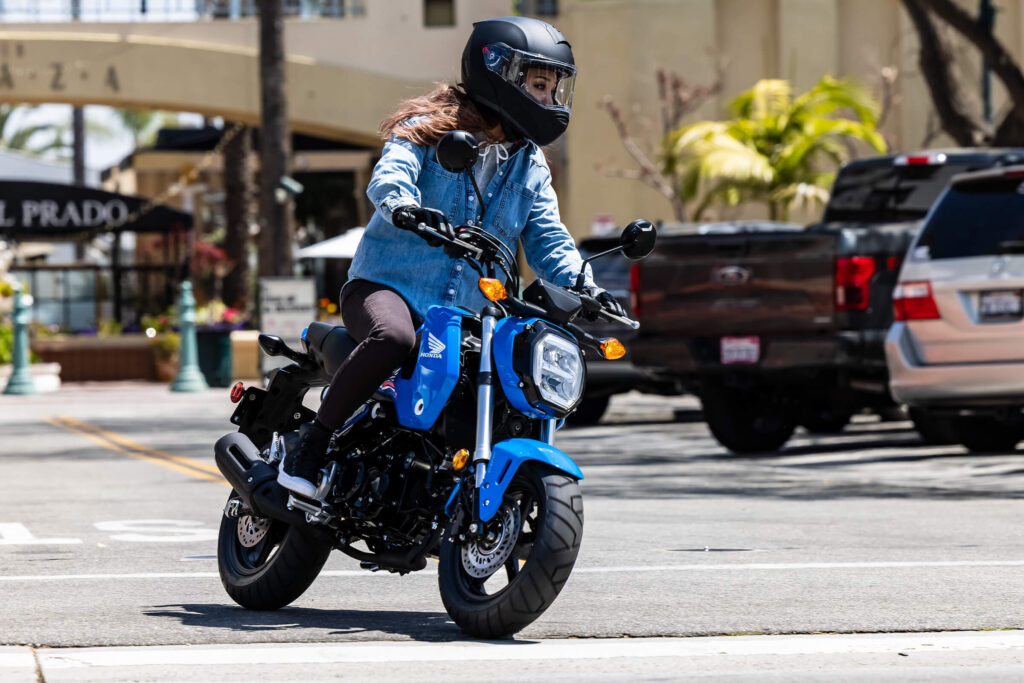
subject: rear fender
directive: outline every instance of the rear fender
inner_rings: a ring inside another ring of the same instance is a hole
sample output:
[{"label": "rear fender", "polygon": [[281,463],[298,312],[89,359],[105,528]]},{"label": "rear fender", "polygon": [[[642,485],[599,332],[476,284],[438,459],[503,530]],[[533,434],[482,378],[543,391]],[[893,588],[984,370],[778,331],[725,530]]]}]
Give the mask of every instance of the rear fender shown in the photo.
[{"label": "rear fender", "polygon": [[521,465],[526,462],[533,461],[544,464],[578,480],[583,479],[583,475],[579,467],[570,457],[560,450],[546,443],[530,439],[509,439],[494,446],[484,479],[478,494],[478,512],[480,521],[487,522],[495,516],[502,502],[504,493]]}]

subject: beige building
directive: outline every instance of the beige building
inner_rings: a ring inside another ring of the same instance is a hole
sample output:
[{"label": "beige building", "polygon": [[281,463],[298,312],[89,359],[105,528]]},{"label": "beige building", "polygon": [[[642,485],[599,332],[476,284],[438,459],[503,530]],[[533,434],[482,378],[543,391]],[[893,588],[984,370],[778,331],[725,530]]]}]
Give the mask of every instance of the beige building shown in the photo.
[{"label": "beige building", "polygon": [[[897,67],[899,75],[884,130],[894,149],[917,149],[928,135],[931,106],[917,68],[916,36],[898,0],[563,0],[531,4],[559,10],[551,19],[571,40],[580,70],[570,133],[552,155],[565,166],[558,179],[564,218],[575,235],[585,236],[597,216],[607,216],[620,225],[635,217],[671,218],[670,206],[659,194],[636,181],[610,177],[596,168],[627,169],[635,166],[598,101],[608,94],[627,112],[630,128],[650,143],[659,129],[655,76],[658,66],[675,71],[693,85],[712,83],[721,63],[724,91],[696,114],[704,118],[720,117],[730,99],[762,77],[790,78],[799,89],[811,86],[823,75],[854,76],[877,88],[883,66]],[[259,110],[254,19],[182,22],[4,24],[0,34],[0,102],[59,102],[187,110],[255,124]],[[401,99],[423,92],[433,81],[457,78],[460,53],[473,21],[510,12],[512,0],[362,0],[360,13],[342,18],[294,19],[287,21],[289,113],[294,130],[372,147],[379,144],[374,134],[378,123]],[[996,32],[1018,59],[1024,47],[1024,0],[1000,0]],[[1005,96],[996,88],[996,111],[1005,106]],[[980,66],[967,63],[966,72],[977,75]],[[963,0],[964,6],[976,12],[976,0]],[[948,143],[940,134],[932,145]]]}]

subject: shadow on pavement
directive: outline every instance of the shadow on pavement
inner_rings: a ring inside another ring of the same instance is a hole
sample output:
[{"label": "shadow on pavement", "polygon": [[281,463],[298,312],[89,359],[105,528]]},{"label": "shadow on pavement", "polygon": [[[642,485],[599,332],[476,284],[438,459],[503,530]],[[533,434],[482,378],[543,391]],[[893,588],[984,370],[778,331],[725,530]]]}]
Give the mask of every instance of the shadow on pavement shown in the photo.
[{"label": "shadow on pavement", "polygon": [[[146,616],[179,620],[183,626],[210,629],[224,629],[242,633],[262,633],[319,630],[333,636],[369,633],[382,633],[405,636],[417,641],[438,642],[473,640],[461,632],[445,613],[402,611],[323,610],[299,607],[287,607],[274,611],[252,611],[232,604],[162,604],[142,613]],[[322,640],[323,632],[317,636]]]}]

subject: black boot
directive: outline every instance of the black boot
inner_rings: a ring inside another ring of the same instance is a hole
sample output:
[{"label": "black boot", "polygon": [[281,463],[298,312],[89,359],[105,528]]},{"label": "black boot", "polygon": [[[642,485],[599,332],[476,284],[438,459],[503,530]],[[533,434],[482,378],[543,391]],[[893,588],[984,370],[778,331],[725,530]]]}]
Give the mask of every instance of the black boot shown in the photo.
[{"label": "black boot", "polygon": [[311,422],[302,424],[299,431],[299,441],[296,447],[287,451],[284,456],[280,467],[277,480],[284,488],[308,498],[314,498],[319,473],[332,432],[315,420]]}]

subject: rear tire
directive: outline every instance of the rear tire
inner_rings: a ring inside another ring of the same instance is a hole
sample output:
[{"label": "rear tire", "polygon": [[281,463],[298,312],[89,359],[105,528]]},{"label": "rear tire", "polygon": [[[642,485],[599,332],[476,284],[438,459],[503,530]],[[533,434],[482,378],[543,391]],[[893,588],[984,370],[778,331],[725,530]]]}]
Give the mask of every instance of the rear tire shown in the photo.
[{"label": "rear tire", "polygon": [[701,400],[705,419],[711,432],[718,442],[736,454],[757,454],[777,451],[789,440],[795,428],[795,420],[780,406],[775,405],[771,393],[740,389],[732,390],[722,386],[709,386],[702,390]]},{"label": "rear tire", "polygon": [[[224,515],[221,521],[218,542],[218,568],[225,590],[234,601],[243,607],[254,610],[274,610],[289,604],[301,596],[317,577],[331,551],[331,546],[315,539],[304,530],[279,521],[244,515],[234,518]],[[238,498],[233,491],[230,497]]]},{"label": "rear tire", "polygon": [[1024,437],[1024,429],[1020,421],[1009,421],[987,416],[964,416],[953,419],[953,430],[956,436],[956,441],[962,444],[972,453],[986,453],[1011,452],[1015,450],[1017,445]]},{"label": "rear tire", "polygon": [[[579,551],[583,528],[582,496],[576,480],[558,472],[528,463],[520,467],[505,493],[503,505],[486,528],[499,532],[490,544],[482,541],[468,545],[446,538],[441,545],[439,564],[439,587],[442,600],[449,615],[462,630],[473,636],[490,639],[501,638],[519,631],[534,621],[553,603],[569,576]],[[518,534],[513,542],[510,534],[514,532]],[[515,543],[509,549],[505,542]]]}]

